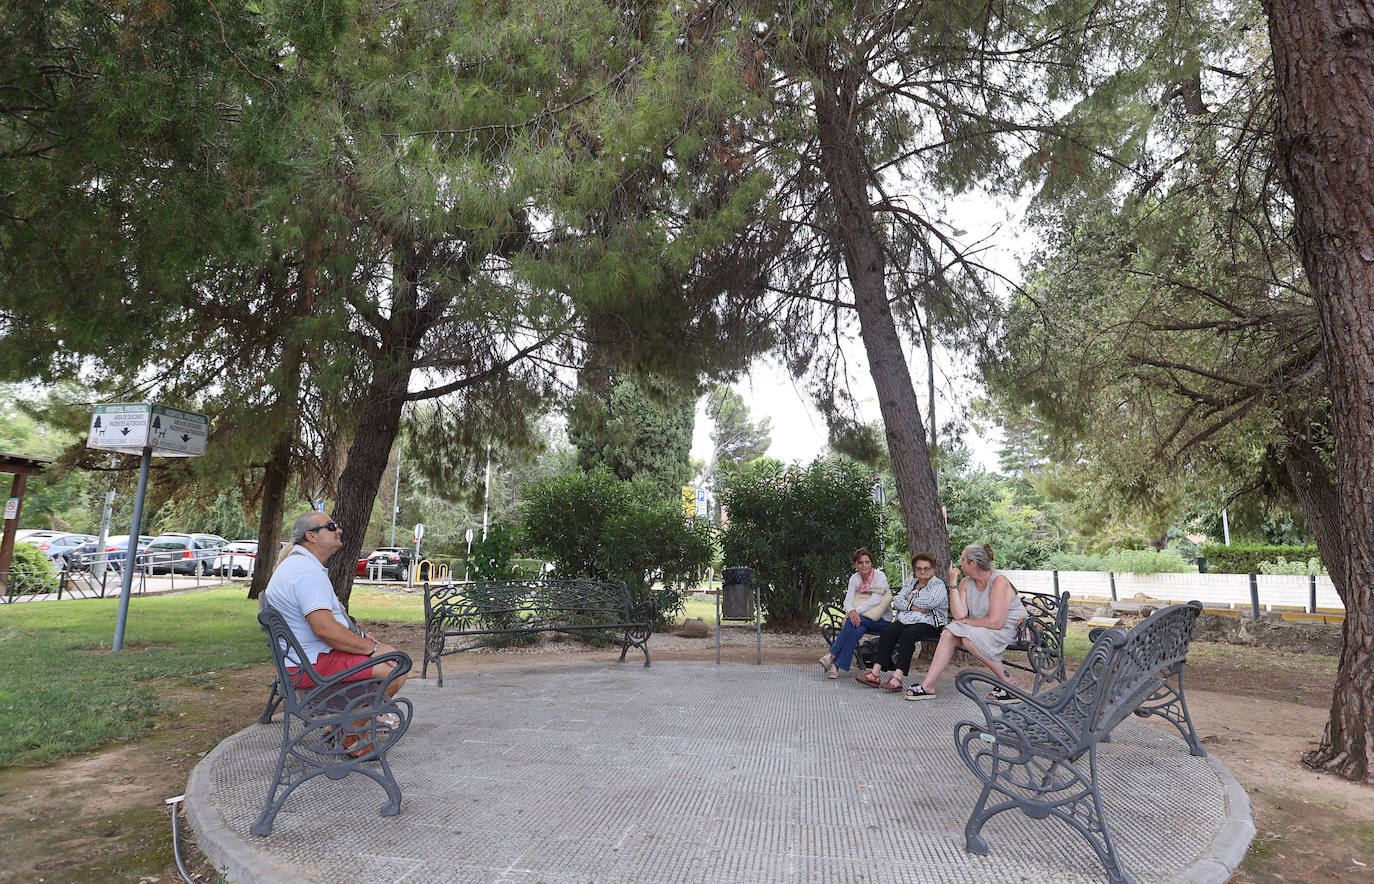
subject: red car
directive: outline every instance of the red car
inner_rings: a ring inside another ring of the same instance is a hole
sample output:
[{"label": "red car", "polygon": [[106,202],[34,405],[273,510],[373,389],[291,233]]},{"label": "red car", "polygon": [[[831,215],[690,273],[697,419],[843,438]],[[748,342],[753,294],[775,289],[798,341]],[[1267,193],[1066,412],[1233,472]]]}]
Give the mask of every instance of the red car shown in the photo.
[{"label": "red car", "polygon": [[364,550],[359,553],[359,557],[357,561],[355,575],[359,577],[363,577],[367,576],[367,565],[370,551]]}]

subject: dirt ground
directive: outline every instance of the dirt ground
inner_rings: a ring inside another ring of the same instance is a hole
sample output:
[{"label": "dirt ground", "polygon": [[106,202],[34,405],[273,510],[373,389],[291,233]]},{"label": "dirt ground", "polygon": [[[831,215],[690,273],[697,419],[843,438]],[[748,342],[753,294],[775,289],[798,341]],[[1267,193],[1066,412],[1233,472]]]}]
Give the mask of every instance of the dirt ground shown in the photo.
[{"label": "dirt ground", "polygon": [[[192,767],[220,740],[251,722],[260,711],[272,676],[266,665],[160,686],[173,712],[142,740],[45,765],[0,770],[0,881],[79,882],[174,882],[180,880],[173,859],[170,810],[163,800],[183,793]],[[1205,746],[1225,763],[1250,794],[1258,835],[1232,883],[1374,881],[1374,790],[1302,768],[1300,755],[1316,743],[1325,722],[1335,664],[1334,658],[1195,641],[1185,677],[1190,710]],[[562,644],[446,657],[447,673],[516,665],[554,665],[616,656],[611,652]],[[822,650],[815,636],[765,635],[764,658],[770,663],[812,663]],[[650,645],[655,662],[714,659],[715,641],[657,634]],[[363,624],[420,660],[420,626],[399,624]],[[197,881],[216,881],[220,873],[198,851],[183,819],[183,853]],[[729,634],[723,660],[753,663],[753,638]]]}]

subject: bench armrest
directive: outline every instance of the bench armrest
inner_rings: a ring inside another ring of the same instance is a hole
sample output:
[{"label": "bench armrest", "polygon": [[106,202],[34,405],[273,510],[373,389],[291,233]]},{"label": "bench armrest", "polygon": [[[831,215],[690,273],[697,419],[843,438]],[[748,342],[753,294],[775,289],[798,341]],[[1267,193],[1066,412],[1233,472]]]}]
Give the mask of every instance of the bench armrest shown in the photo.
[{"label": "bench armrest", "polygon": [[629,613],[627,622],[637,624],[642,623],[652,625],[654,612],[652,603],[647,600],[632,606]]},{"label": "bench armrest", "polygon": [[[1033,748],[1071,756],[1081,750],[1079,730],[1072,721],[1058,714],[1059,710],[1042,704],[1035,695],[993,677],[988,673],[975,670],[965,670],[956,677],[956,688],[979,704],[987,726],[973,725],[1000,742],[1007,742],[1020,746],[1023,751]],[[1000,688],[1010,694],[1010,699],[1001,701],[985,696],[995,688]]]},{"label": "bench armrest", "polygon": [[359,686],[376,684],[376,692],[383,692],[395,679],[408,672],[413,666],[410,656],[397,650],[374,657],[327,677],[323,677],[312,687],[303,689],[301,693],[301,707],[308,707],[312,701],[333,691],[350,677],[359,673],[368,671],[379,663],[392,662],[397,664],[386,676],[353,682]]}]

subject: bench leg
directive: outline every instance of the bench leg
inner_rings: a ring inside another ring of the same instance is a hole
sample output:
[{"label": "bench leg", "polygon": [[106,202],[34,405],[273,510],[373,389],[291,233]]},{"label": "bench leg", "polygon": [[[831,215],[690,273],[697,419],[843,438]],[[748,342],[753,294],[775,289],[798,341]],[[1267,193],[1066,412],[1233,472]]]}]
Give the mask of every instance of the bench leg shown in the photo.
[{"label": "bench leg", "polygon": [[631,646],[639,647],[643,652],[645,660],[644,664],[645,668],[650,668],[650,656],[647,646],[647,642],[652,634],[652,630],[646,631],[639,629],[626,630],[622,642],[622,652],[618,662],[625,662],[628,651]]},{"label": "bench leg", "polygon": [[257,720],[261,724],[270,724],[277,707],[281,704],[282,700],[278,683],[274,678],[271,688],[264,710]]},{"label": "bench leg", "polygon": [[1152,715],[1158,715],[1174,725],[1188,744],[1191,756],[1204,757],[1208,754],[1201,745],[1190,717],[1183,691],[1181,664],[1173,668],[1166,678],[1162,687],[1134,711],[1136,715],[1143,718]]},{"label": "bench leg", "polygon": [[[1094,850],[1113,884],[1133,884],[1133,879],[1125,871],[1107,824],[1097,787],[1095,746],[1089,750],[1087,775],[1071,762],[1032,757],[1024,763],[1016,763],[998,755],[998,746],[976,746],[978,730],[967,733],[956,732],[956,739],[963,740],[960,750],[966,764],[985,784],[965,826],[966,850],[977,855],[986,855],[989,847],[980,832],[984,824],[995,815],[1017,807],[1032,819],[1042,820],[1051,815],[1075,828]],[[994,791],[1005,799],[989,808],[988,802]]]}]

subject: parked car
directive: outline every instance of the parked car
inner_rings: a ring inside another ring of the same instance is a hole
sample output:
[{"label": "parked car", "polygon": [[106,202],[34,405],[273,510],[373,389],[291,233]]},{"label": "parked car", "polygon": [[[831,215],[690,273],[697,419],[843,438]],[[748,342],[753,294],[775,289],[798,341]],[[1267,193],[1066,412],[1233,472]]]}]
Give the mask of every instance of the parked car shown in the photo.
[{"label": "parked car", "polygon": [[65,569],[71,555],[76,548],[82,544],[97,539],[90,535],[66,532],[56,533],[51,533],[47,536],[38,536],[42,531],[26,536],[23,542],[36,546],[50,558],[59,569]]},{"label": "parked car", "polygon": [[[129,535],[109,535],[106,540],[105,555],[107,565],[117,570],[122,568],[127,556]],[[69,566],[76,570],[89,570],[98,557],[98,538],[74,548],[69,558]],[[136,556],[144,552],[149,544],[155,539],[153,536],[141,535],[136,548]]]},{"label": "parked car", "polygon": [[384,579],[408,580],[414,560],[414,550],[407,548],[379,548],[368,557],[366,571],[368,576],[375,574]]},{"label": "parked car", "polygon": [[23,541],[28,542],[36,538],[54,536],[66,532],[44,529],[21,529],[16,531],[15,540],[17,542]]},{"label": "parked car", "polygon": [[367,576],[367,567],[368,559],[371,553],[371,550],[362,550],[359,554],[356,565],[355,576],[362,577]]},{"label": "parked car", "polygon": [[166,533],[156,537],[136,561],[151,574],[171,572],[203,575],[208,574],[215,558],[228,541],[218,535],[201,534]]},{"label": "parked car", "polygon": [[213,573],[226,576],[249,576],[253,574],[258,547],[257,540],[240,540],[231,542],[221,549],[211,565]]}]

